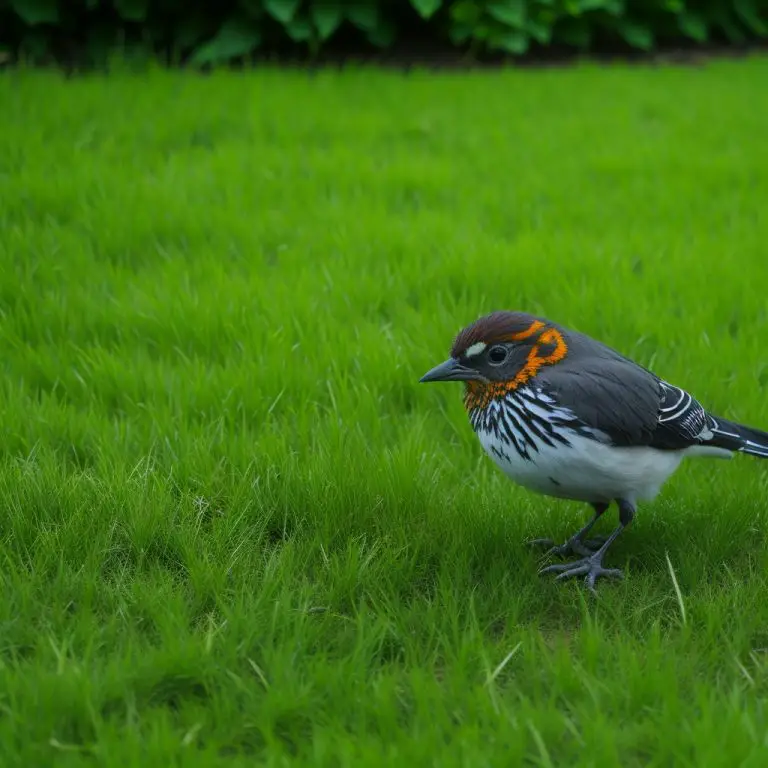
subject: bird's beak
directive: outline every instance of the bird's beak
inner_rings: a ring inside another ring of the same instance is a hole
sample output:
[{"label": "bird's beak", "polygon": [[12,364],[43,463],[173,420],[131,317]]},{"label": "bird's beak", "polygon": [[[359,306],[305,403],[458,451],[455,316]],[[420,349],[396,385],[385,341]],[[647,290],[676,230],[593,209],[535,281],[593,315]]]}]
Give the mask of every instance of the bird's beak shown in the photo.
[{"label": "bird's beak", "polygon": [[449,358],[448,360],[436,366],[421,377],[420,382],[448,381],[459,381],[482,380],[485,378],[475,370],[464,366],[457,360],[453,358]]}]

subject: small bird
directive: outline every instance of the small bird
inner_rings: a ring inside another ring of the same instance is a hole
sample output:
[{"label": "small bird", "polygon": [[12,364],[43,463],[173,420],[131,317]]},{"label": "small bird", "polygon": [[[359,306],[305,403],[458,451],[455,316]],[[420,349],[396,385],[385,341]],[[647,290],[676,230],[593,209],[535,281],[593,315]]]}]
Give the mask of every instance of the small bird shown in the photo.
[{"label": "small bird", "polygon": [[[729,458],[738,452],[768,459],[768,433],[710,414],[693,396],[597,340],[546,319],[519,311],[498,311],[487,314],[461,330],[454,340],[449,359],[425,373],[420,382],[464,381],[464,402],[472,426],[486,452],[513,481],[535,492],[552,497],[587,502],[595,512],[587,524],[559,546],[549,539],[537,539],[530,543],[548,547],[548,553],[560,556],[577,555],[580,559],[543,568],[540,573],[559,573],[557,580],[584,575],[586,586],[593,591],[598,577],[623,578],[621,569],[603,567],[604,556],[613,542],[632,521],[638,501],[652,501],[686,456]],[[619,524],[607,538],[585,538],[612,501],[618,505]]]}]

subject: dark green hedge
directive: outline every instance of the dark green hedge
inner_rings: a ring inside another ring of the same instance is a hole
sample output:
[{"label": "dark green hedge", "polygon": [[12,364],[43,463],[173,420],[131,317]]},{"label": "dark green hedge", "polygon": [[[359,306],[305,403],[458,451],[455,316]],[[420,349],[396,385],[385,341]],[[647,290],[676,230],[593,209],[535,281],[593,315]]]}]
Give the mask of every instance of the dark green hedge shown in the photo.
[{"label": "dark green hedge", "polygon": [[634,49],[651,50],[661,44],[721,42],[741,43],[768,37],[768,0],[0,0],[0,57],[39,60],[49,57],[73,57],[99,63],[116,47],[139,49],[198,65],[223,63],[256,53],[316,54],[324,50],[376,51],[409,40],[412,49],[422,45],[440,45],[474,53],[497,52],[521,56],[533,48],[559,47],[588,51],[600,46],[621,44]]}]

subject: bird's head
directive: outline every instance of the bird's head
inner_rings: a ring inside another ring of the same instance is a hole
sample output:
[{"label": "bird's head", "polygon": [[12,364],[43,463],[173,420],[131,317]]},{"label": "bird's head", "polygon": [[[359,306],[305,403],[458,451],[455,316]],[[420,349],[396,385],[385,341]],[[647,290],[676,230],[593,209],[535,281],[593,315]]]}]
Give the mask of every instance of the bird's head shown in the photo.
[{"label": "bird's head", "polygon": [[569,350],[561,330],[542,318],[519,312],[499,311],[483,316],[460,331],[454,341],[449,358],[429,371],[421,378],[420,382],[449,381],[465,381],[465,403],[468,409],[483,407],[494,398],[501,397],[535,377],[543,366],[553,364],[563,359]]}]

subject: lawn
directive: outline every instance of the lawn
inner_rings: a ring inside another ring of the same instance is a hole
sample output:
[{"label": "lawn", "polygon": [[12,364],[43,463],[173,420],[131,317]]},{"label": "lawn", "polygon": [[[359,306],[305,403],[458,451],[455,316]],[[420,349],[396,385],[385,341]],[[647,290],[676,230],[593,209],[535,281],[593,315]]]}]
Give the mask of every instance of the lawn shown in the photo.
[{"label": "lawn", "polygon": [[[511,484],[483,453],[463,410],[460,384],[419,385],[419,376],[445,358],[458,328],[493,308],[524,309],[594,335],[692,392],[717,414],[768,429],[768,58],[686,68],[581,66],[568,70],[396,74],[380,72],[131,73],[68,80],[42,71],[0,76],[0,335],[2,434],[0,449],[0,761],[4,765],[173,765],[762,766],[768,763],[768,464],[750,458],[686,463],[610,552],[605,565],[625,568],[624,582],[599,582],[597,600],[575,583],[536,576],[543,558],[524,543],[534,536],[562,539],[588,519],[586,506],[536,496]],[[599,528],[606,533],[617,521],[614,507]]]}]

